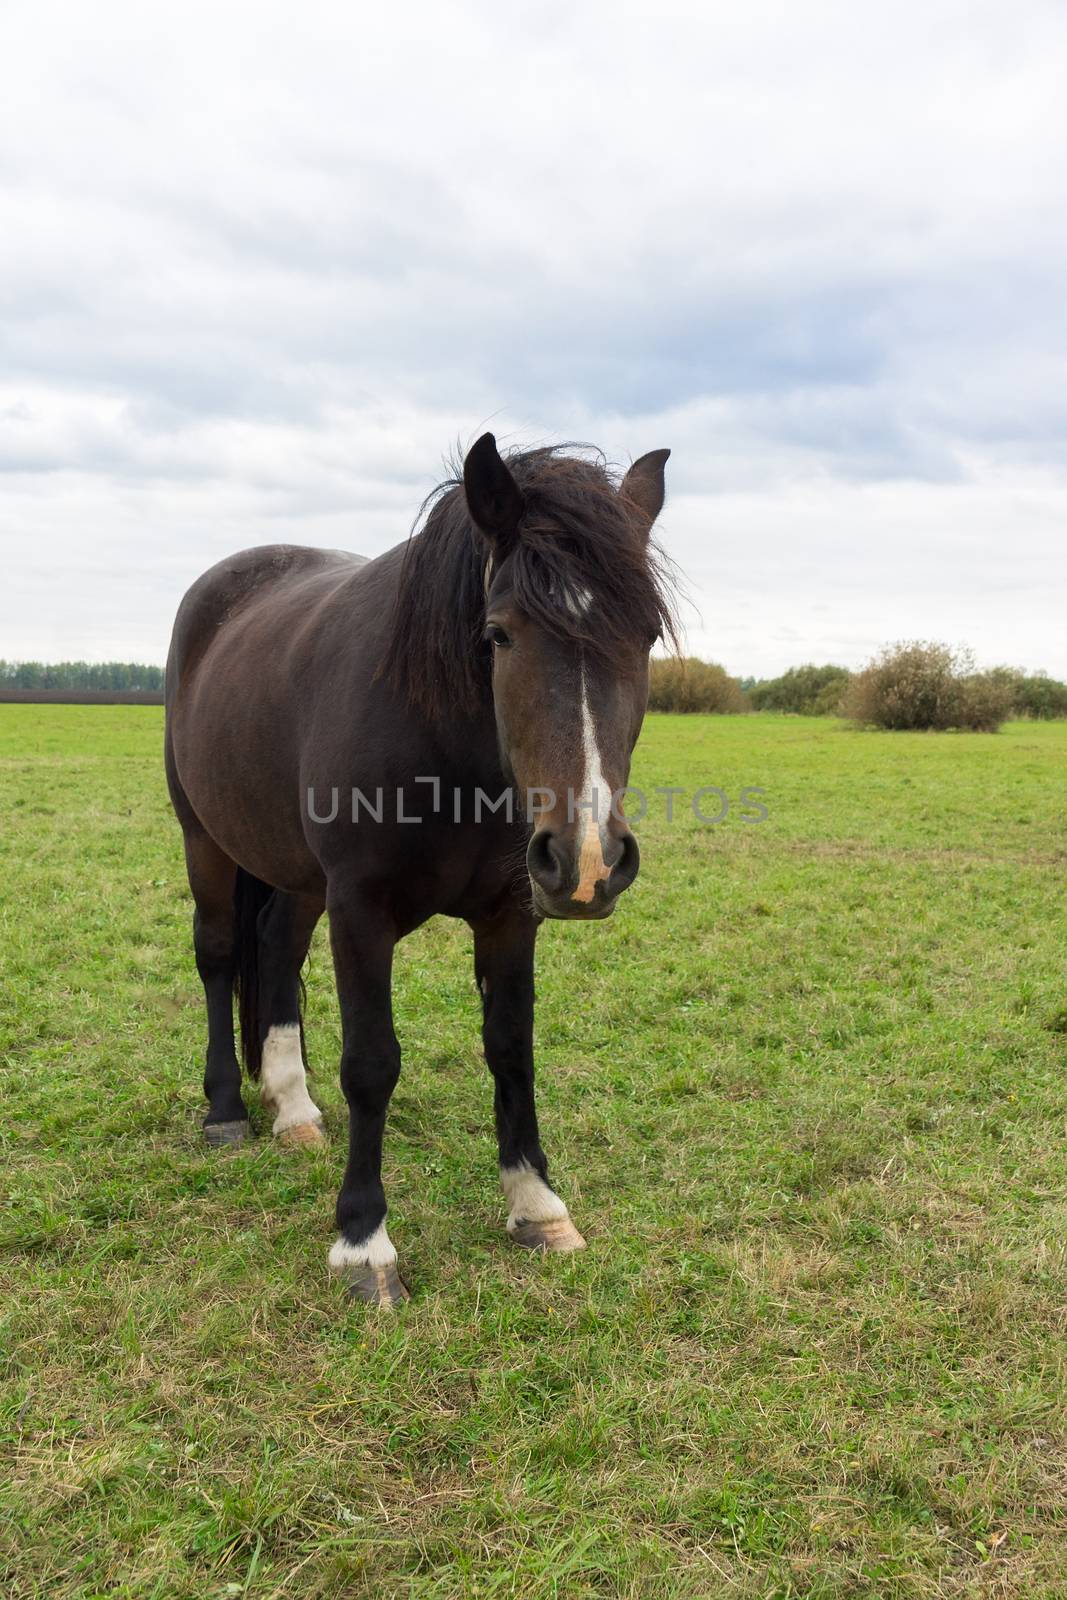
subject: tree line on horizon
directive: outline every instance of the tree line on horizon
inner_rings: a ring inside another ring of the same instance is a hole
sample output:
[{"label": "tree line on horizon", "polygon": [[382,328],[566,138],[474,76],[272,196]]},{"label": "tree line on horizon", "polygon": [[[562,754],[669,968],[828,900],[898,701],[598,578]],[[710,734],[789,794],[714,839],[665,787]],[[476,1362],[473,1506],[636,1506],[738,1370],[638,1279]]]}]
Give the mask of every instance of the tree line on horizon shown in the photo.
[{"label": "tree line on horizon", "polygon": [[[967,728],[991,732],[1008,718],[1067,719],[1067,685],[1043,673],[1005,666],[978,672],[970,653],[931,641],[913,641],[887,646],[858,672],[835,664],[805,664],[768,679],[734,677],[721,665],[696,658],[665,657],[652,660],[649,710],[680,713],[740,714],[769,711],[805,716],[845,716],[857,724],[894,728]],[[0,660],[0,689],[84,692],[162,692],[164,677],[163,667],[131,662],[24,662]]]},{"label": "tree line on horizon", "polygon": [[0,688],[27,690],[162,692],[164,673],[162,667],[130,662],[89,663],[82,661],[51,663],[0,660]]}]

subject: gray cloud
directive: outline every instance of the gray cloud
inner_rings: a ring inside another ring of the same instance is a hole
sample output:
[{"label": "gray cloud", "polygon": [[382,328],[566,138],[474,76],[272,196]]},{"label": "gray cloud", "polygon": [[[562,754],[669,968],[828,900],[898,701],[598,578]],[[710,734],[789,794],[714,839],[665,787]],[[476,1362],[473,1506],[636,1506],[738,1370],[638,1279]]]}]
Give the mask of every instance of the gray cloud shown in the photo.
[{"label": "gray cloud", "polygon": [[180,16],[108,1],[90,14],[70,3],[4,14],[0,92],[0,528],[13,578],[0,613],[0,654],[163,654],[169,616],[185,582],[228,548],[282,537],[379,551],[403,536],[449,445],[489,425],[511,439],[592,438],[615,458],[670,443],[673,492],[663,533],[701,601],[692,644],[743,672],[831,653],[856,662],[887,637],[928,632],[1067,673],[1056,583],[1064,574],[1067,313],[1061,291],[1067,260],[1060,182],[1067,125],[1058,78],[1067,22],[1056,4],[905,3],[884,14],[841,2],[722,10],[684,3],[652,19],[633,7],[412,7],[394,16],[325,5],[183,7]]}]

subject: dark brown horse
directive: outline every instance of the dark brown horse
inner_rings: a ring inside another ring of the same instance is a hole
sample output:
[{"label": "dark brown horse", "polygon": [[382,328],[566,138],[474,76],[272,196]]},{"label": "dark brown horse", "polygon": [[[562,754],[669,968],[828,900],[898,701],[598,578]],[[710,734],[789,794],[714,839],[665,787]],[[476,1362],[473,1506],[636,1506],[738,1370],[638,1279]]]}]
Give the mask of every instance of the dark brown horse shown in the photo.
[{"label": "dark brown horse", "polygon": [[649,649],[672,621],[650,532],[662,504],[666,449],[642,456],[617,485],[600,462],[544,448],[502,458],[488,433],[469,450],[461,474],[435,491],[421,533],[376,560],[302,547],[270,546],[241,553],[211,569],[191,587],[177,615],[166,675],[166,768],[195,902],[194,946],[208,1010],[205,1135],[213,1145],[241,1142],[248,1127],[234,1038],[232,996],[237,993],[244,1060],[274,1115],[274,1135],[297,1144],[321,1140],[321,1118],[306,1085],[301,1018],[301,968],[318,918],[327,910],[343,1027],[341,1081],[349,1108],[349,1150],[330,1261],[354,1295],[381,1305],[407,1297],[386,1228],[381,1156],[387,1108],[401,1065],[390,1010],[394,944],[436,912],[466,919],[473,931],[486,1060],[493,1075],[501,1181],[511,1209],[506,1228],[516,1242],[538,1250],[573,1250],[584,1243],[548,1180],[535,1111],[532,1037],[534,940],[543,917],[604,918],[638,871],[638,851],[620,804],[646,703]]}]

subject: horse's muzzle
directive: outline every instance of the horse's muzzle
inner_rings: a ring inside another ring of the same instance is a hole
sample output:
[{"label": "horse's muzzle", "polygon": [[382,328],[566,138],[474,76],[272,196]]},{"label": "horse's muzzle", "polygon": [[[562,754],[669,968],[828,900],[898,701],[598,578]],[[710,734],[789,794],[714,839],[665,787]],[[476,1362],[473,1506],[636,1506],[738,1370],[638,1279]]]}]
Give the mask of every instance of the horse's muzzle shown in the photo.
[{"label": "horse's muzzle", "polygon": [[567,920],[599,920],[611,915],[618,897],[637,877],[640,857],[637,841],[629,830],[617,835],[613,834],[591,851],[579,836],[543,828],[534,833],[527,850],[527,865],[532,885],[534,906],[539,915]]}]

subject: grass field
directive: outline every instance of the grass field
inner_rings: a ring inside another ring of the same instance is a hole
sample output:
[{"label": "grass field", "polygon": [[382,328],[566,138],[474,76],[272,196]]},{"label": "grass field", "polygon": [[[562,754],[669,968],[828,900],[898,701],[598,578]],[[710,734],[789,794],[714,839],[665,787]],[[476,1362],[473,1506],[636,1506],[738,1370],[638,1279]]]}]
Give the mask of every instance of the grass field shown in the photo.
[{"label": "grass field", "polygon": [[317,940],[309,974],[309,1050],[331,1142],[324,1152],[274,1148],[268,1134],[238,1152],[209,1152],[200,1141],[203,1016],[189,942],[190,905],[160,767],[161,713],[148,708],[0,706],[0,1048],[3,1170],[0,1592],[6,1597],[254,1597],[764,1597],[1067,1596],[1067,1504],[1065,1123],[1067,1119],[1067,725],[1013,724],[997,736],[859,734],[831,721],[651,717],[636,757],[636,782],[765,787],[765,824],[643,823],[644,872],[609,925],[546,927],[540,947],[538,1052],[543,1133],[555,1176],[591,1248],[574,1258],[532,1259],[506,1243],[466,928],[438,920],[401,946],[395,1000],[405,1063],[386,1142],[391,1231],[415,1299],[392,1317],[346,1303],[325,1268],[342,1147],[338,1025],[325,942]]}]

